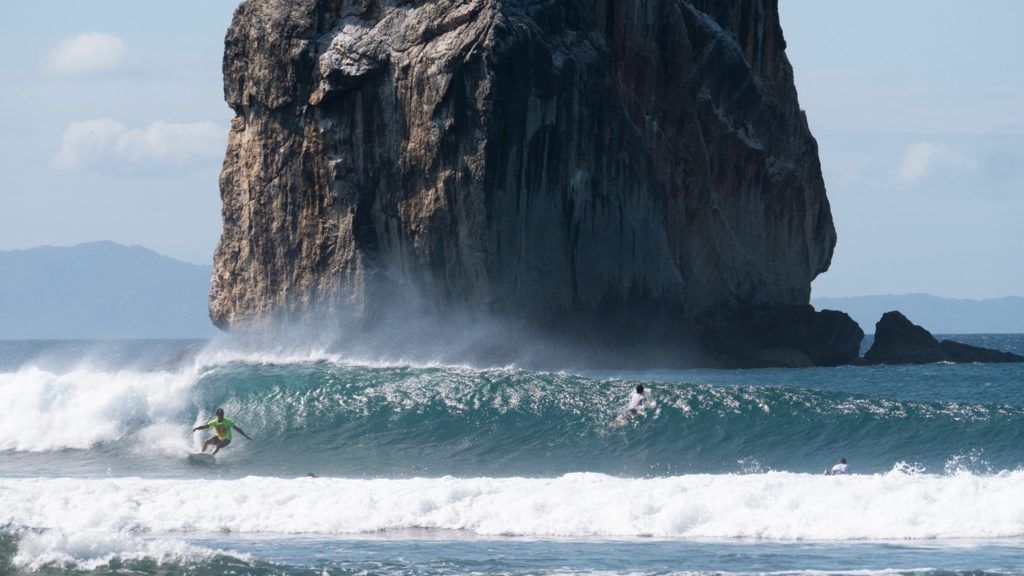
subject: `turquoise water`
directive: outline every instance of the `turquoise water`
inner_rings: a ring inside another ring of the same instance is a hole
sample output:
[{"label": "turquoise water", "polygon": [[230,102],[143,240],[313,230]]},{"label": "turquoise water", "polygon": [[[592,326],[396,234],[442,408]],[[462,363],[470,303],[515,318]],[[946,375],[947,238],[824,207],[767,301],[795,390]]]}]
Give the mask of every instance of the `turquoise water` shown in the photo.
[{"label": "turquoise water", "polygon": [[[316,351],[241,351],[226,343],[139,341],[131,342],[0,342],[0,574],[501,574],[1024,573],[1024,365],[948,365],[733,371],[714,370],[541,373],[510,367],[419,365]],[[213,467],[190,465],[185,457],[204,437],[188,431],[220,405],[254,440],[237,437]],[[628,392],[642,382],[653,404],[641,418],[620,419]],[[1024,335],[958,337],[963,341],[1023,352]],[[856,474],[834,479],[820,473],[842,455]]]}]

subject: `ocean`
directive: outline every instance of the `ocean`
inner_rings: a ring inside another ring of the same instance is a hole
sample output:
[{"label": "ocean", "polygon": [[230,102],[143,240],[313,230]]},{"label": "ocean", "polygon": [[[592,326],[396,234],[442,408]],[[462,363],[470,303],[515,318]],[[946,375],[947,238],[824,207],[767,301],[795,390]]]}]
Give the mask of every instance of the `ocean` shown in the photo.
[{"label": "ocean", "polygon": [[[255,350],[225,341],[0,341],[0,575],[197,575],[697,574],[1024,574],[1024,365],[934,365],[751,370],[533,371],[514,366],[486,367],[347,356],[325,351]],[[188,462],[205,435],[190,430],[219,407],[254,439],[235,438],[211,467]],[[971,335],[961,341],[1024,353],[1024,335]],[[643,383],[651,405],[642,418],[621,419],[629,391]],[[833,478],[822,473],[840,457],[848,458],[853,474]]]}]

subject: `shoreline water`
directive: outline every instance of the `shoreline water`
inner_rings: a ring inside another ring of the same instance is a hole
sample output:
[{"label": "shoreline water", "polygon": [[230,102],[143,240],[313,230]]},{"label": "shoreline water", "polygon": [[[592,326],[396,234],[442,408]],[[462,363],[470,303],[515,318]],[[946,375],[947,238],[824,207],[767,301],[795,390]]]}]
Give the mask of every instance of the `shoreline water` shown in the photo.
[{"label": "shoreline water", "polygon": [[[221,534],[196,536],[183,540],[171,540],[175,535],[158,534],[132,551],[125,549],[115,558],[99,554],[72,564],[59,552],[38,550],[37,562],[21,562],[5,575],[46,574],[106,576],[121,573],[205,576],[225,574],[311,576],[350,574],[443,575],[464,573],[513,575],[540,574],[595,574],[784,575],[831,575],[916,574],[925,576],[956,575],[1019,574],[1024,568],[1021,558],[1024,545],[1014,540],[974,542],[966,541],[806,543],[777,543],[754,541],[690,541],[656,540],[469,538],[455,535],[405,533],[385,536],[316,538],[242,537]],[[0,568],[6,562],[0,550]]]}]

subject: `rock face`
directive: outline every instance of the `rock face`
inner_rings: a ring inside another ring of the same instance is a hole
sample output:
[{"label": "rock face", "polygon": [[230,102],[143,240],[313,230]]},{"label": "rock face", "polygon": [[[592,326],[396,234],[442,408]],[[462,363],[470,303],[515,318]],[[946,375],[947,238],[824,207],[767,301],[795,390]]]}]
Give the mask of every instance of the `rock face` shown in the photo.
[{"label": "rock face", "polygon": [[924,328],[913,323],[898,311],[891,311],[884,314],[876,325],[875,341],[864,357],[867,362],[879,364],[919,364],[941,362],[1024,362],[1024,357],[1010,353],[972,346],[948,340],[939,341]]},{"label": "rock face", "polygon": [[946,357],[938,340],[924,328],[914,324],[898,311],[885,312],[876,324],[875,339],[870,349],[865,354],[865,360],[873,363],[894,364],[929,363],[945,361]]},{"label": "rock face", "polygon": [[[699,326],[713,340],[716,326],[732,326],[749,310],[806,305],[811,280],[829,266],[836,238],[814,141],[798,101],[775,0],[251,0],[240,5],[226,37],[224,72],[225,98],[235,113],[221,179],[224,224],[209,298],[211,318],[227,330],[271,320],[302,321],[346,315],[376,320],[395,313],[487,317],[561,330],[617,329],[617,319],[678,329],[680,343]],[[816,334],[818,323],[804,309],[797,332]],[[811,362],[833,362],[837,352],[804,350]],[[718,339],[720,358],[730,358],[727,344]]]},{"label": "rock face", "polygon": [[710,353],[720,364],[748,368],[777,366],[783,367],[836,366],[859,362],[860,345],[864,335],[858,324],[843,312],[828,310],[817,312],[809,305],[793,305],[773,308],[748,308],[711,322],[704,331],[704,342]]}]

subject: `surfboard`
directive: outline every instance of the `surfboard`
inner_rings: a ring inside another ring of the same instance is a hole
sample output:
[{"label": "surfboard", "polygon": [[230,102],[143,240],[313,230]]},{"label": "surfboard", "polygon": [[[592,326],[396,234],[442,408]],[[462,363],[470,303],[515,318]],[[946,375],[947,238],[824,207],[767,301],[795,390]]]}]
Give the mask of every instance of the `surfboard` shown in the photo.
[{"label": "surfboard", "polygon": [[188,460],[190,463],[204,465],[212,465],[216,462],[215,458],[212,454],[200,453],[189,453],[188,456]]},{"label": "surfboard", "polygon": [[610,428],[620,428],[631,422],[636,418],[638,413],[635,411],[625,410],[617,416],[609,425]]}]

